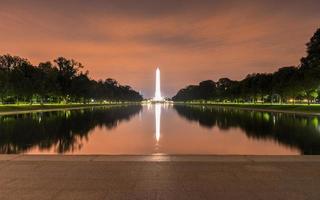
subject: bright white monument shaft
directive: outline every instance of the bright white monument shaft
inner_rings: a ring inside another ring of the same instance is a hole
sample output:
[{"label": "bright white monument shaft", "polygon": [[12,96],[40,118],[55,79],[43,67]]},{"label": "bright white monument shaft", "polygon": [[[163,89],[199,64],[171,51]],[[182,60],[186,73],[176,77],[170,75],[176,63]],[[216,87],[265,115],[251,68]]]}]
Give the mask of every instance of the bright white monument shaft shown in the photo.
[{"label": "bright white monument shaft", "polygon": [[160,84],[160,71],[158,67],[156,70],[156,82],[155,95],[154,100],[157,101],[162,101],[163,99],[161,95]]}]

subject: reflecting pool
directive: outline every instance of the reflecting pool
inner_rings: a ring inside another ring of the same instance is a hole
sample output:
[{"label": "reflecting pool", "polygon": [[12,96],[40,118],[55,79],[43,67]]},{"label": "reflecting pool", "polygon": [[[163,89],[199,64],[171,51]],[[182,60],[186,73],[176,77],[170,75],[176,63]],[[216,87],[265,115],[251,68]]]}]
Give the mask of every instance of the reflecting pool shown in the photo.
[{"label": "reflecting pool", "polygon": [[306,116],[290,114],[250,111],[245,110],[210,106],[191,106],[160,104],[147,104],[149,105],[113,106],[76,110],[0,116],[0,153],[55,154],[140,154],[234,154],[257,155],[283,155],[320,154],[320,120],[318,116]]}]

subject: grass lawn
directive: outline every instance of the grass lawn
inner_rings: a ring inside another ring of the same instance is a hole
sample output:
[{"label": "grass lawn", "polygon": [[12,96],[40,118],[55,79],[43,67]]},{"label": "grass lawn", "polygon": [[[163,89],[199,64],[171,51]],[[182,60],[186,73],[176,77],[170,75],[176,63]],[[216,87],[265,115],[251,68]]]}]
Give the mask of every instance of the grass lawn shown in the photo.
[{"label": "grass lawn", "polygon": [[88,104],[42,104],[44,105],[36,104],[31,105],[29,104],[14,104],[0,105],[0,113],[7,112],[13,112],[38,110],[57,109],[79,108],[88,107],[103,106],[112,105],[116,105],[127,104],[125,103],[113,103],[95,104],[92,103]]},{"label": "grass lawn", "polygon": [[185,103],[179,103],[179,102],[176,104],[196,105],[207,105],[222,106],[229,107],[246,108],[259,109],[270,110],[289,111],[293,111],[311,113],[320,113],[320,104],[309,104],[311,105],[305,104],[276,104],[264,103],[266,104],[258,103],[255,104],[251,103],[217,103],[213,102],[205,103],[199,103],[194,102],[190,103],[189,102]]}]

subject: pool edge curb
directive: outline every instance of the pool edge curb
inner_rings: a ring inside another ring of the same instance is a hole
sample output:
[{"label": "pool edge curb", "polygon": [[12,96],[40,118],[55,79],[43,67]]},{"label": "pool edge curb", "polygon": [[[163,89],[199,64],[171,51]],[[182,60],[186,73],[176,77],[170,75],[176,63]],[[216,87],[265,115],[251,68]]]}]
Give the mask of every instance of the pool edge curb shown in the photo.
[{"label": "pool edge curb", "polygon": [[320,155],[307,155],[297,156],[275,155],[12,155],[0,154],[0,162],[3,161],[55,161],[78,162],[139,162],[320,162]]}]

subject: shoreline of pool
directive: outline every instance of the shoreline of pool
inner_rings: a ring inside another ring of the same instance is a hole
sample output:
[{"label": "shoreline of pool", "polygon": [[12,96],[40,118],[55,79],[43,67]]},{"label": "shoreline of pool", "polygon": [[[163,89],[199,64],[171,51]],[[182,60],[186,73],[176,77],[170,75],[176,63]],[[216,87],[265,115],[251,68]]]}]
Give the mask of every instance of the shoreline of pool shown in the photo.
[{"label": "shoreline of pool", "polygon": [[[281,113],[293,114],[302,115],[309,115],[320,116],[320,112],[308,111],[290,110],[280,109],[282,108],[277,109],[271,108],[273,109],[265,108],[259,108],[251,107],[250,104],[247,108],[243,103],[243,105],[239,104],[240,105],[234,104],[236,105],[228,104],[212,104],[194,103],[174,103],[175,105],[192,106],[207,106],[219,108],[218,107],[224,108],[235,109],[250,111],[266,112]],[[290,106],[292,105],[287,105]]]},{"label": "shoreline of pool", "polygon": [[22,154],[0,154],[0,161],[79,161],[94,162],[98,161],[115,162],[320,162],[320,155],[204,155],[198,154],[200,155],[40,155],[32,154],[34,155]]},{"label": "shoreline of pool", "polygon": [[[41,106],[39,105],[31,105],[30,108],[18,110],[14,110],[4,111],[0,110],[0,116],[9,115],[23,114],[30,113],[45,112],[62,111],[69,110],[86,109],[98,107],[113,106],[118,106],[139,105],[143,105],[142,103],[134,102],[131,102],[127,103],[120,103],[98,104],[78,104],[80,105],[74,104],[70,104],[70,106],[66,105],[45,105],[41,108],[36,108]],[[236,109],[251,111],[265,112],[282,113],[302,115],[307,115],[320,116],[320,112],[307,111],[291,110],[278,109],[260,108],[251,107],[251,105],[248,106],[239,104],[231,105],[233,104],[215,104],[193,103],[183,103],[175,102],[174,105],[195,106],[221,107],[223,108]],[[7,106],[10,107],[20,107],[18,106]],[[287,105],[290,106],[292,105]]]},{"label": "shoreline of pool", "polygon": [[[24,109],[18,110],[20,109],[15,110],[3,111],[0,110],[0,116],[8,115],[25,114],[29,113],[46,112],[60,111],[71,110],[85,109],[102,107],[113,106],[121,106],[136,105],[140,105],[140,103],[111,103],[107,104],[78,104],[80,105],[74,104],[69,105],[71,106],[65,105],[45,105],[41,108],[42,107],[38,105],[32,106],[31,104],[30,108]],[[19,108],[19,106],[16,107]]]}]

